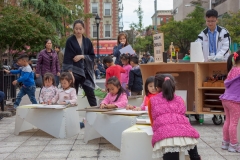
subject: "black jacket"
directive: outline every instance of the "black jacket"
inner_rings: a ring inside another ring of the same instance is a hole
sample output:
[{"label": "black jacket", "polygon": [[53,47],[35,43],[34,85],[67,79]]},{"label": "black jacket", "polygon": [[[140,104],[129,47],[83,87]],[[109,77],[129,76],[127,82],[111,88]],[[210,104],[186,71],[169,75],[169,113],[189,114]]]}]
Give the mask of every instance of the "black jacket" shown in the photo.
[{"label": "black jacket", "polygon": [[140,67],[137,67],[133,68],[130,70],[129,77],[128,89],[132,91],[133,92],[138,92],[143,90],[142,74],[141,73]]},{"label": "black jacket", "polygon": [[[93,66],[94,64],[94,58],[95,56],[92,44],[90,40],[90,39],[87,38],[83,36],[82,43],[83,43],[84,53],[82,51],[82,48],[80,47],[75,35],[71,35],[66,42],[66,44],[63,62],[63,70],[64,72],[68,71],[72,71],[74,73],[84,77],[86,79],[84,83],[86,85],[92,88],[95,88],[94,81],[94,76],[93,78],[94,72]],[[73,59],[76,55],[82,55],[84,54],[84,58],[77,62],[74,62]],[[90,76],[89,77],[85,75],[87,74]]]}]

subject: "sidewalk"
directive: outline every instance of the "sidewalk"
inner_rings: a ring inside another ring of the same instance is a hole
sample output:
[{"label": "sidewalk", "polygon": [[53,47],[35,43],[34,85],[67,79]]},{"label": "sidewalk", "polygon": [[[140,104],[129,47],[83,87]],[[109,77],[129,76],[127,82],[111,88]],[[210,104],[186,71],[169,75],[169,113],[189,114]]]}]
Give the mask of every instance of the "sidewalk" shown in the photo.
[{"label": "sidewalk", "polygon": [[[0,122],[0,159],[12,160],[25,159],[31,160],[35,159],[50,160],[106,160],[120,160],[120,150],[115,147],[103,138],[99,138],[91,141],[87,144],[84,143],[83,140],[84,129],[81,129],[80,133],[72,138],[66,139],[57,139],[46,133],[40,130],[34,130],[26,132],[22,132],[18,137],[13,134],[15,125],[15,116],[13,117],[9,117],[3,118]],[[231,153],[227,151],[221,149],[222,133],[222,125],[218,126],[214,125],[211,119],[213,115],[205,115],[205,121],[203,125],[199,125],[195,120],[194,117],[191,117],[191,122],[194,127],[199,131],[201,137],[199,140],[198,149],[201,156],[203,160],[240,160],[240,153]],[[21,104],[29,104],[30,102],[26,95],[23,99]],[[36,92],[36,97],[38,97],[39,87]]]}]

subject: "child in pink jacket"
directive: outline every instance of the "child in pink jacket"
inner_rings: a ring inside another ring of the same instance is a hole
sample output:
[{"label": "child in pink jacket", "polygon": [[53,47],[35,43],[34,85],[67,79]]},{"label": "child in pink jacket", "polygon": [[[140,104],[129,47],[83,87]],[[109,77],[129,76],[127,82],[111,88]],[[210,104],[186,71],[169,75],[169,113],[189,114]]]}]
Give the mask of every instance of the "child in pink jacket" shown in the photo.
[{"label": "child in pink jacket", "polygon": [[120,83],[120,82],[117,77],[112,77],[108,79],[107,84],[107,88],[109,93],[107,95],[101,103],[100,106],[100,108],[124,108],[126,107],[128,102],[127,95],[125,91],[122,87]]},{"label": "child in pink jacket", "polygon": [[150,99],[148,107],[149,115],[152,127],[153,133],[152,141],[153,149],[153,158],[158,158],[163,157],[163,160],[175,160],[179,159],[179,152],[183,152],[187,150],[190,156],[190,160],[199,160],[201,159],[198,153],[196,143],[197,145],[197,139],[199,138],[199,134],[196,129],[193,128],[189,122],[188,118],[185,116],[186,108],[183,99],[179,96],[175,95],[175,82],[173,77],[169,74],[157,74],[155,77],[154,84],[156,88],[159,93]]},{"label": "child in pink jacket", "polygon": [[127,86],[129,79],[129,73],[132,68],[132,66],[130,64],[130,56],[127,54],[121,54],[120,58],[123,65],[123,69],[125,70],[125,73],[121,73],[121,85],[125,90],[127,94],[127,96],[130,96],[129,92],[127,88]]},{"label": "child in pink jacket", "polygon": [[75,88],[73,88],[73,79],[71,73],[67,72],[63,72],[60,77],[60,81],[62,89],[59,90],[56,96],[52,99],[52,103],[54,104],[56,103],[61,105],[65,105],[69,104],[74,105],[77,103],[77,97]]}]

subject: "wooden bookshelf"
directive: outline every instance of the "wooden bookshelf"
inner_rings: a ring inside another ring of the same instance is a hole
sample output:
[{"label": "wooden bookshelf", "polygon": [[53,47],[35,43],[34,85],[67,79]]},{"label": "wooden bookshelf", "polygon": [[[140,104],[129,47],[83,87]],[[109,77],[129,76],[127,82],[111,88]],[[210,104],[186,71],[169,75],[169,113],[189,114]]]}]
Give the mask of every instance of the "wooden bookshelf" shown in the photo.
[{"label": "wooden bookshelf", "polygon": [[[208,62],[204,63],[157,63],[141,64],[140,66],[142,74],[144,84],[145,80],[150,76],[154,76],[158,73],[166,74],[167,73],[173,75],[176,81],[176,90],[187,90],[187,114],[225,114],[221,111],[223,108],[220,101],[212,102],[205,102],[206,98],[211,98],[219,101],[219,97],[224,91],[226,87],[203,87],[203,83],[206,79],[206,77],[212,76],[214,72],[220,72],[224,75],[227,71],[227,66],[226,62]],[[209,111],[211,112],[204,112],[202,107],[214,109],[219,109],[220,112],[215,111],[215,112]],[[192,109],[195,101],[195,111]]]}]

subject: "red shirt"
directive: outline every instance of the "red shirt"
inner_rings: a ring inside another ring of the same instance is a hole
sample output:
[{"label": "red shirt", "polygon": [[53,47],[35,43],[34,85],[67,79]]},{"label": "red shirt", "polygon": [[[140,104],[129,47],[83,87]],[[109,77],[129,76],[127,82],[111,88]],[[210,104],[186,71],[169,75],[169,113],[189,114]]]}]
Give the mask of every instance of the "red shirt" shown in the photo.
[{"label": "red shirt", "polygon": [[117,77],[121,84],[121,73],[125,73],[125,71],[121,66],[117,65],[113,65],[113,66],[108,67],[106,71],[106,85],[108,80],[108,79],[114,76]]}]

